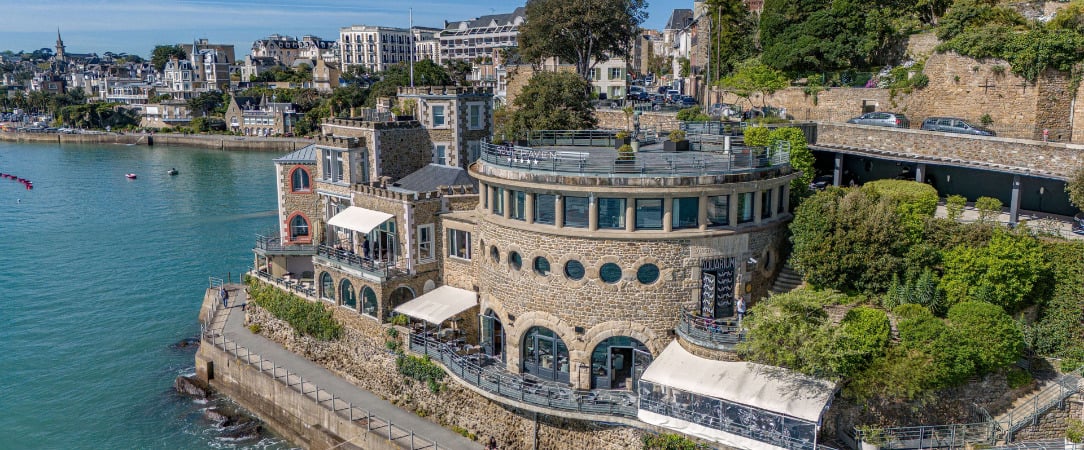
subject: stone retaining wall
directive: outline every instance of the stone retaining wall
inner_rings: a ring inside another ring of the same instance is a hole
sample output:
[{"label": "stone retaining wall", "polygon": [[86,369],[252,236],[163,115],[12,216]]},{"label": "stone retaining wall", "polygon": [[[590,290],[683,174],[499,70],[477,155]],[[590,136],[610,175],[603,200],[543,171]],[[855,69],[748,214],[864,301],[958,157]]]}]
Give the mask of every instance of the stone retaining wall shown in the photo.
[{"label": "stone retaining wall", "polygon": [[33,142],[65,144],[128,144],[147,145],[149,139],[153,139],[153,144],[159,146],[186,146],[228,150],[244,150],[278,152],[290,152],[312,144],[310,140],[298,138],[264,138],[223,135],[187,135],[155,133],[150,135],[138,134],[117,134],[113,133],[99,134],[26,133],[17,132],[0,132],[0,141]]},{"label": "stone retaining wall", "polygon": [[[650,112],[645,112],[640,115],[639,120],[641,130],[646,130],[650,129],[665,132],[678,128],[680,124],[676,118],[676,113]],[[595,115],[598,120],[597,128],[602,129],[619,129],[624,130],[630,127],[631,121],[622,110],[599,109],[595,111]]]},{"label": "stone retaining wall", "polygon": [[1067,399],[1064,408],[1055,408],[1040,416],[1036,424],[1024,428],[1018,431],[1013,437],[1013,442],[1018,442],[1064,438],[1068,419],[1073,418],[1080,420],[1084,418],[1084,398],[1079,394],[1074,394]]},{"label": "stone retaining wall", "polygon": [[262,335],[278,342],[297,354],[320,364],[347,380],[384,398],[394,404],[447,427],[459,427],[474,435],[481,441],[493,435],[502,449],[585,449],[614,450],[638,447],[643,431],[628,427],[610,427],[588,422],[565,419],[516,411],[486,399],[447,379],[441,392],[436,394],[429,391],[425,384],[404,378],[397,373],[394,354],[387,350],[385,328],[373,321],[341,309],[335,309],[335,317],[346,325],[344,336],[336,342],[323,342],[297,335],[289,325],[276,319],[264,310],[249,304],[246,323],[260,323]]}]

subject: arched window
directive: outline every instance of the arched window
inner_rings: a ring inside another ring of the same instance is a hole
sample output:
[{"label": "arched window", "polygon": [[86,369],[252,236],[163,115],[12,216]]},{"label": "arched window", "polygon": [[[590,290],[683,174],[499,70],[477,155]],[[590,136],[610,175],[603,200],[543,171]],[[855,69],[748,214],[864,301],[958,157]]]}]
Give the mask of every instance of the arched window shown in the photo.
[{"label": "arched window", "polygon": [[320,276],[320,296],[321,298],[334,301],[335,298],[334,285],[332,277],[329,272],[323,272]]},{"label": "arched window", "polygon": [[356,297],[352,285],[349,280],[343,279],[340,285],[340,292],[341,304],[352,309],[357,309]]},{"label": "arched window", "polygon": [[389,296],[385,311],[385,316],[390,316],[391,312],[397,307],[415,298],[415,293],[410,287],[402,286],[393,290]]},{"label": "arched window", "polygon": [[370,287],[367,286],[362,289],[363,304],[362,309],[362,313],[372,317],[376,317],[378,306],[376,294]]},{"label": "arched window", "polygon": [[551,330],[543,327],[532,327],[526,332],[523,343],[522,366],[525,372],[544,379],[552,380],[569,383],[569,368],[570,364],[568,350],[562,339]]},{"label": "arched window", "polygon": [[604,340],[595,347],[591,356],[592,387],[598,389],[628,389],[630,382],[634,384],[652,360],[651,354],[643,343],[636,339],[624,336],[615,336]]},{"label": "arched window", "polygon": [[309,224],[302,214],[297,214],[291,218],[289,222],[290,236],[291,240],[295,240],[309,237]]},{"label": "arched window", "polygon": [[293,170],[291,178],[291,190],[294,192],[307,192],[311,191],[310,178],[309,173],[305,168],[298,167]]}]

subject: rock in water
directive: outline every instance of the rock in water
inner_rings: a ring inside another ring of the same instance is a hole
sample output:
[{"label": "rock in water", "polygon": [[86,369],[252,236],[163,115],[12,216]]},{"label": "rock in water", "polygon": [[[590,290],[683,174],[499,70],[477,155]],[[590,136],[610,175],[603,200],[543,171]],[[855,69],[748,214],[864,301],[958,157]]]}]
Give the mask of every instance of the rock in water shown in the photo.
[{"label": "rock in water", "polygon": [[208,398],[209,394],[208,390],[196,379],[182,375],[177,377],[175,380],[174,386],[177,392],[204,400]]},{"label": "rock in water", "polygon": [[204,417],[216,424],[222,426],[231,419],[227,415],[220,411],[216,408],[209,408],[204,411]]},{"label": "rock in water", "polygon": [[262,427],[256,422],[252,421],[248,421],[224,433],[220,439],[236,441],[254,440],[259,438],[262,430]]}]

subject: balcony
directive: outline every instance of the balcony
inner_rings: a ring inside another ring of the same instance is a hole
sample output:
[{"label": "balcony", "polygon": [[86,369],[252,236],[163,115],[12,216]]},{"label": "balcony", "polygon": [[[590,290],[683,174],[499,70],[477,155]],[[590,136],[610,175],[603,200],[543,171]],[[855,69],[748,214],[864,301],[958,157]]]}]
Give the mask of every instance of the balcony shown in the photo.
[{"label": "balcony", "polygon": [[718,350],[730,351],[734,350],[736,345],[745,340],[744,330],[732,321],[701,317],[683,309],[676,331],[679,336],[689,342],[702,347]]},{"label": "balcony", "polygon": [[409,274],[408,272],[394,266],[389,266],[386,261],[366,258],[361,255],[321,244],[317,246],[314,260],[333,265],[340,265],[352,269],[360,271],[364,274],[374,277],[379,280],[385,280]]},{"label": "balcony", "polygon": [[635,393],[621,390],[576,390],[564,384],[539,380],[533,377],[507,372],[502,363],[484,354],[466,354],[465,350],[413,332],[409,338],[411,351],[428,357],[441,364],[457,381],[502,399],[543,409],[550,414],[569,413],[582,414],[581,418],[588,420],[609,421],[620,418],[635,418],[637,414],[637,399]]},{"label": "balcony", "polygon": [[283,244],[280,238],[276,237],[270,237],[258,235],[254,249],[256,253],[264,256],[271,255],[294,256],[307,256],[315,254],[317,246],[313,245]]}]

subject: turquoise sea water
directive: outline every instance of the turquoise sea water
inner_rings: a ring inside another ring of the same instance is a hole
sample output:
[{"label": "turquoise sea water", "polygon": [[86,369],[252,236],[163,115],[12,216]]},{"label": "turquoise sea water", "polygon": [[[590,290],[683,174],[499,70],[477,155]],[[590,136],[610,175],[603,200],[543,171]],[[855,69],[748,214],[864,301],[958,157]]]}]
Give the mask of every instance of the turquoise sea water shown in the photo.
[{"label": "turquoise sea water", "polygon": [[[193,372],[194,348],[177,348],[174,344],[198,336],[197,314],[209,276],[225,277],[231,271],[234,280],[252,263],[251,248],[256,234],[272,229],[276,223],[273,160],[279,153],[235,152],[202,149],[112,145],[65,146],[0,142],[0,171],[31,179],[35,188],[29,192],[17,181],[0,178],[0,449],[97,449],[278,448],[284,444],[272,437],[256,442],[232,442],[220,439],[220,431],[201,416],[203,406],[172,392],[174,377]],[[173,166],[181,172],[177,177],[165,174]],[[138,180],[125,179],[127,172],[138,173]]]}]

